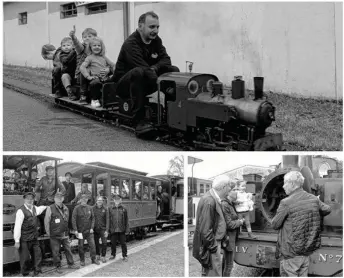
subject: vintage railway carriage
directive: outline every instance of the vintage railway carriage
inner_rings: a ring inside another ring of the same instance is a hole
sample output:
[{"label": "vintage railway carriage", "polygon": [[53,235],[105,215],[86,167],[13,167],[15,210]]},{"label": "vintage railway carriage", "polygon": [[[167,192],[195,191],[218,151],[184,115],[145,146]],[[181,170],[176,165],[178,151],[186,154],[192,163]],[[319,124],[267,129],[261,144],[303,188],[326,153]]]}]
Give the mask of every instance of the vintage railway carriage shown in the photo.
[{"label": "vintage railway carriage", "polygon": [[255,178],[256,175],[247,175],[247,191],[254,194],[255,208],[251,213],[250,217],[252,229],[258,239],[250,239],[244,231],[239,236],[236,246],[235,262],[240,265],[260,268],[265,269],[265,274],[278,274],[279,262],[275,257],[277,237],[277,231],[273,230],[269,222],[276,214],[280,202],[286,195],[283,188],[283,183],[284,175],[292,170],[300,170],[305,179],[303,187],[308,192],[320,197],[321,200],[332,207],[332,213],[322,219],[321,243],[321,247],[312,254],[310,261],[309,274],[317,276],[331,276],[342,271],[343,267],[343,189],[342,170],[334,159],[323,157],[319,157],[290,155],[288,156],[283,156],[283,161],[280,167],[263,180]]},{"label": "vintage railway carriage", "polygon": [[[6,264],[19,261],[19,256],[17,251],[14,247],[14,242],[13,235],[16,212],[24,203],[23,194],[28,191],[32,191],[32,188],[28,179],[31,175],[32,168],[37,170],[40,177],[46,169],[40,169],[40,165],[45,162],[49,162],[49,164],[57,166],[57,162],[59,159],[52,157],[37,155],[4,155],[3,158],[3,264]],[[40,235],[39,239],[42,244],[48,238]]]},{"label": "vintage railway carriage", "polygon": [[[170,226],[183,226],[184,208],[184,181],[183,177],[176,176],[170,175],[157,175],[152,177],[159,179],[158,185],[162,186],[162,190],[168,194],[169,198],[169,202],[166,208],[163,210],[162,215],[159,216],[157,220],[157,225],[161,227],[164,223]],[[172,205],[172,188],[173,184],[176,188],[176,192],[177,192],[175,204],[175,212],[172,211],[173,206]]]},{"label": "vintage railway carriage", "polygon": [[58,165],[57,169],[59,178],[63,178],[66,172],[71,172],[73,176],[73,180],[76,181],[76,190],[78,194],[81,183],[85,183],[89,184],[89,189],[92,193],[92,199],[90,204],[94,204],[97,196],[102,195],[105,199],[107,205],[110,205],[112,197],[116,193],[122,196],[123,206],[128,210],[129,224],[130,231],[134,233],[137,237],[143,236],[149,227],[156,224],[156,214],[157,210],[156,193],[157,184],[162,180],[145,176],[145,173],[98,162],[86,164],[70,162],[66,162]]}]

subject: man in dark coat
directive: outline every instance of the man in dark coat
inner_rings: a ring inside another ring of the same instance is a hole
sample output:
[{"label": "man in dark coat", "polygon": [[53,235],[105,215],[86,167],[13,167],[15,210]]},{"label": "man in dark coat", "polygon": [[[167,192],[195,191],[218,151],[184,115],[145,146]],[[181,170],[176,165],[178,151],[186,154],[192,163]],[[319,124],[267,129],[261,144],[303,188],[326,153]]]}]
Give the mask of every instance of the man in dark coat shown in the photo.
[{"label": "man in dark coat", "polygon": [[226,224],[221,205],[221,200],[227,197],[230,187],[230,181],[229,177],[225,175],[221,175],[213,180],[213,188],[204,194],[201,198],[197,207],[196,220],[196,224],[193,243],[193,255],[201,264],[203,268],[202,271],[202,276],[222,276],[221,242],[226,234]]},{"label": "man in dark coat", "polygon": [[72,224],[72,215],[73,209],[75,206],[70,202],[76,197],[75,190],[75,184],[71,182],[72,175],[69,171],[65,174],[65,178],[66,180],[62,182],[62,183],[65,188],[66,192],[64,197],[63,204],[66,205],[69,211],[69,222],[68,220],[69,225],[69,229],[72,230],[73,229]]},{"label": "man in dark coat", "polygon": [[45,220],[45,227],[47,235],[50,236],[50,245],[51,247],[54,265],[56,268],[56,272],[59,274],[64,273],[61,269],[60,247],[63,246],[67,261],[68,265],[68,268],[75,269],[80,268],[74,264],[73,256],[71,250],[69,239],[69,230],[68,226],[69,216],[69,210],[63,203],[64,196],[59,192],[57,192],[54,197],[55,203],[49,206],[46,211]]},{"label": "man in dark coat", "polygon": [[276,214],[271,223],[274,229],[279,230],[277,245],[277,254],[280,259],[280,273],[281,277],[299,277],[308,276],[310,255],[320,247],[321,243],[320,232],[321,234],[321,217],[330,214],[331,207],[322,202],[315,196],[307,192],[302,189],[304,178],[300,172],[296,171],[291,171],[284,176],[284,184],[283,188],[288,196],[281,201]]},{"label": "man in dark coat", "polygon": [[[109,226],[109,212],[108,208],[104,206],[104,199],[102,196],[98,196],[97,199],[96,204],[93,208],[93,212],[95,217],[94,236],[95,243],[96,249],[96,255],[98,262],[100,259],[100,254],[101,252],[102,259],[101,259],[104,264],[106,261],[105,255],[106,257],[107,242]],[[102,243],[101,247],[100,249],[99,239],[101,239]]]},{"label": "man in dark coat", "polygon": [[118,239],[121,245],[122,251],[122,256],[124,261],[127,261],[127,253],[126,238],[126,234],[129,233],[129,227],[128,214],[126,209],[122,205],[122,200],[121,195],[115,194],[114,199],[112,204],[109,208],[109,219],[110,217],[109,225],[111,244],[112,255],[109,260],[115,259],[116,255],[116,245]]},{"label": "man in dark coat", "polygon": [[144,119],[144,107],[146,100],[146,96],[157,91],[157,79],[161,74],[169,72],[179,72],[179,69],[171,64],[171,60],[164,47],[161,39],[158,35],[159,29],[159,16],[153,12],[148,12],[139,16],[138,25],[138,29],[126,39],[121,48],[116,65],[113,81],[117,83],[117,89],[116,93],[123,98],[136,98],[133,110],[134,118],[136,122],[140,121]]},{"label": "man in dark coat", "polygon": [[89,245],[92,264],[100,265],[100,262],[96,260],[96,254],[94,238],[94,230],[95,220],[93,211],[91,206],[87,205],[88,195],[86,194],[81,194],[80,205],[76,206],[73,212],[72,219],[73,229],[78,239],[78,247],[80,259],[80,265],[85,266],[84,239],[86,239]]},{"label": "man in dark coat", "polygon": [[239,231],[239,227],[242,226],[246,219],[239,219],[237,213],[233,204],[237,198],[237,191],[230,191],[227,197],[222,200],[222,208],[227,228],[226,235],[222,242],[223,253],[222,270],[222,277],[230,277],[231,269],[232,271],[235,252],[235,246]]}]

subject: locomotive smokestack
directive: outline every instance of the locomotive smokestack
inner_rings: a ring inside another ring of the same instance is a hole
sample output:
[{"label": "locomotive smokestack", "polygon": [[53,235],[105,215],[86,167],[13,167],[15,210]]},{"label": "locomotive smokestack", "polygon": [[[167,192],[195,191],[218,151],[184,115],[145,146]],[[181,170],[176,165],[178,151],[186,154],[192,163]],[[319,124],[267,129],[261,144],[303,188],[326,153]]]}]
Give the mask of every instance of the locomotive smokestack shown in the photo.
[{"label": "locomotive smokestack", "polygon": [[282,168],[299,168],[298,161],[299,163],[299,156],[297,155],[283,155],[282,158]]},{"label": "locomotive smokestack", "polygon": [[264,81],[264,77],[254,77],[254,88],[255,100],[260,99],[264,98],[263,97],[263,89]]},{"label": "locomotive smokestack", "polygon": [[232,82],[232,97],[233,99],[237,99],[244,98],[245,96],[245,83],[242,79],[242,76],[235,76],[233,81]]}]

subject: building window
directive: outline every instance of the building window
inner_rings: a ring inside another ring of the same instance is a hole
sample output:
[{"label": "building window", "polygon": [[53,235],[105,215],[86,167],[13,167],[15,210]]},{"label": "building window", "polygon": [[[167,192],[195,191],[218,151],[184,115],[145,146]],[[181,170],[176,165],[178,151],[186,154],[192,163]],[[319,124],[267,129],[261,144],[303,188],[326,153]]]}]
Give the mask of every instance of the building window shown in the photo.
[{"label": "building window", "polygon": [[19,13],[19,15],[18,19],[19,25],[23,25],[27,24],[27,12],[22,12],[24,13]]},{"label": "building window", "polygon": [[61,5],[61,18],[65,18],[76,17],[77,15],[77,9],[75,3],[73,2],[74,3],[70,3],[63,5]]},{"label": "building window", "polygon": [[107,12],[107,3],[105,2],[96,2],[94,3],[88,4],[86,7],[86,14],[90,15],[91,14],[95,14],[100,13]]},{"label": "building window", "polygon": [[210,189],[210,184],[206,184],[206,191],[207,193]]}]

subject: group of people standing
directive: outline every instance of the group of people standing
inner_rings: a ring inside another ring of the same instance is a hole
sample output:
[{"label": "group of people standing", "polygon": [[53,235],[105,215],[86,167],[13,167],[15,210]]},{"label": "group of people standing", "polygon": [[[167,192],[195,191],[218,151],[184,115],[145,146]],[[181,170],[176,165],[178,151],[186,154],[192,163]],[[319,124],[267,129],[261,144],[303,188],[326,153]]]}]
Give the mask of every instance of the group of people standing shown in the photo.
[{"label": "group of people standing", "polygon": [[[106,204],[103,196],[97,196],[96,203],[93,207],[87,204],[91,196],[90,195],[87,186],[83,186],[81,191],[75,198],[75,186],[71,181],[72,173],[66,173],[66,181],[62,184],[54,179],[54,168],[49,165],[46,169],[46,175],[36,182],[35,192],[27,192],[23,195],[24,201],[24,205],[17,210],[14,229],[15,248],[18,249],[20,259],[21,275],[28,276],[30,272],[28,265],[29,261],[32,260],[34,268],[33,276],[37,276],[41,271],[42,252],[39,243],[38,238],[40,234],[44,234],[39,232],[42,229],[39,218],[43,219],[46,236],[49,236],[54,265],[57,273],[62,273],[61,264],[60,248],[63,246],[69,268],[73,269],[77,269],[81,266],[85,266],[85,260],[84,241],[87,240],[90,248],[90,255],[92,263],[99,265],[100,261],[106,263],[107,243],[108,236],[111,240],[111,255],[108,259],[113,260],[116,256],[116,244],[119,239],[122,249],[122,256],[124,261],[127,261],[127,255],[126,236],[129,232],[129,223],[127,210],[122,205],[122,199],[119,194],[115,194],[109,205]],[[71,241],[70,235],[72,231],[78,240],[78,248],[80,259],[80,266],[76,265],[73,258],[70,245]],[[76,203],[75,207],[69,205],[72,203]],[[37,206],[33,205],[36,198]],[[55,188],[56,181],[58,183]]]},{"label": "group of people standing", "polygon": [[[198,205],[196,217],[196,224],[193,243],[193,256],[202,264],[202,276],[222,276],[229,277],[233,268],[236,242],[241,227],[245,224],[250,238],[255,239],[250,226],[249,213],[253,208],[252,196],[244,191],[244,181],[234,181],[224,174],[214,179],[212,189],[202,196]],[[318,197],[303,190],[304,176],[298,171],[291,171],[284,176],[284,184],[283,188],[288,197],[281,200],[275,216],[269,221],[272,228],[278,230],[278,236],[276,256],[280,262],[280,275],[292,277],[307,276],[310,262],[310,255],[320,247],[321,217],[330,214],[331,207],[320,201]]]}]

